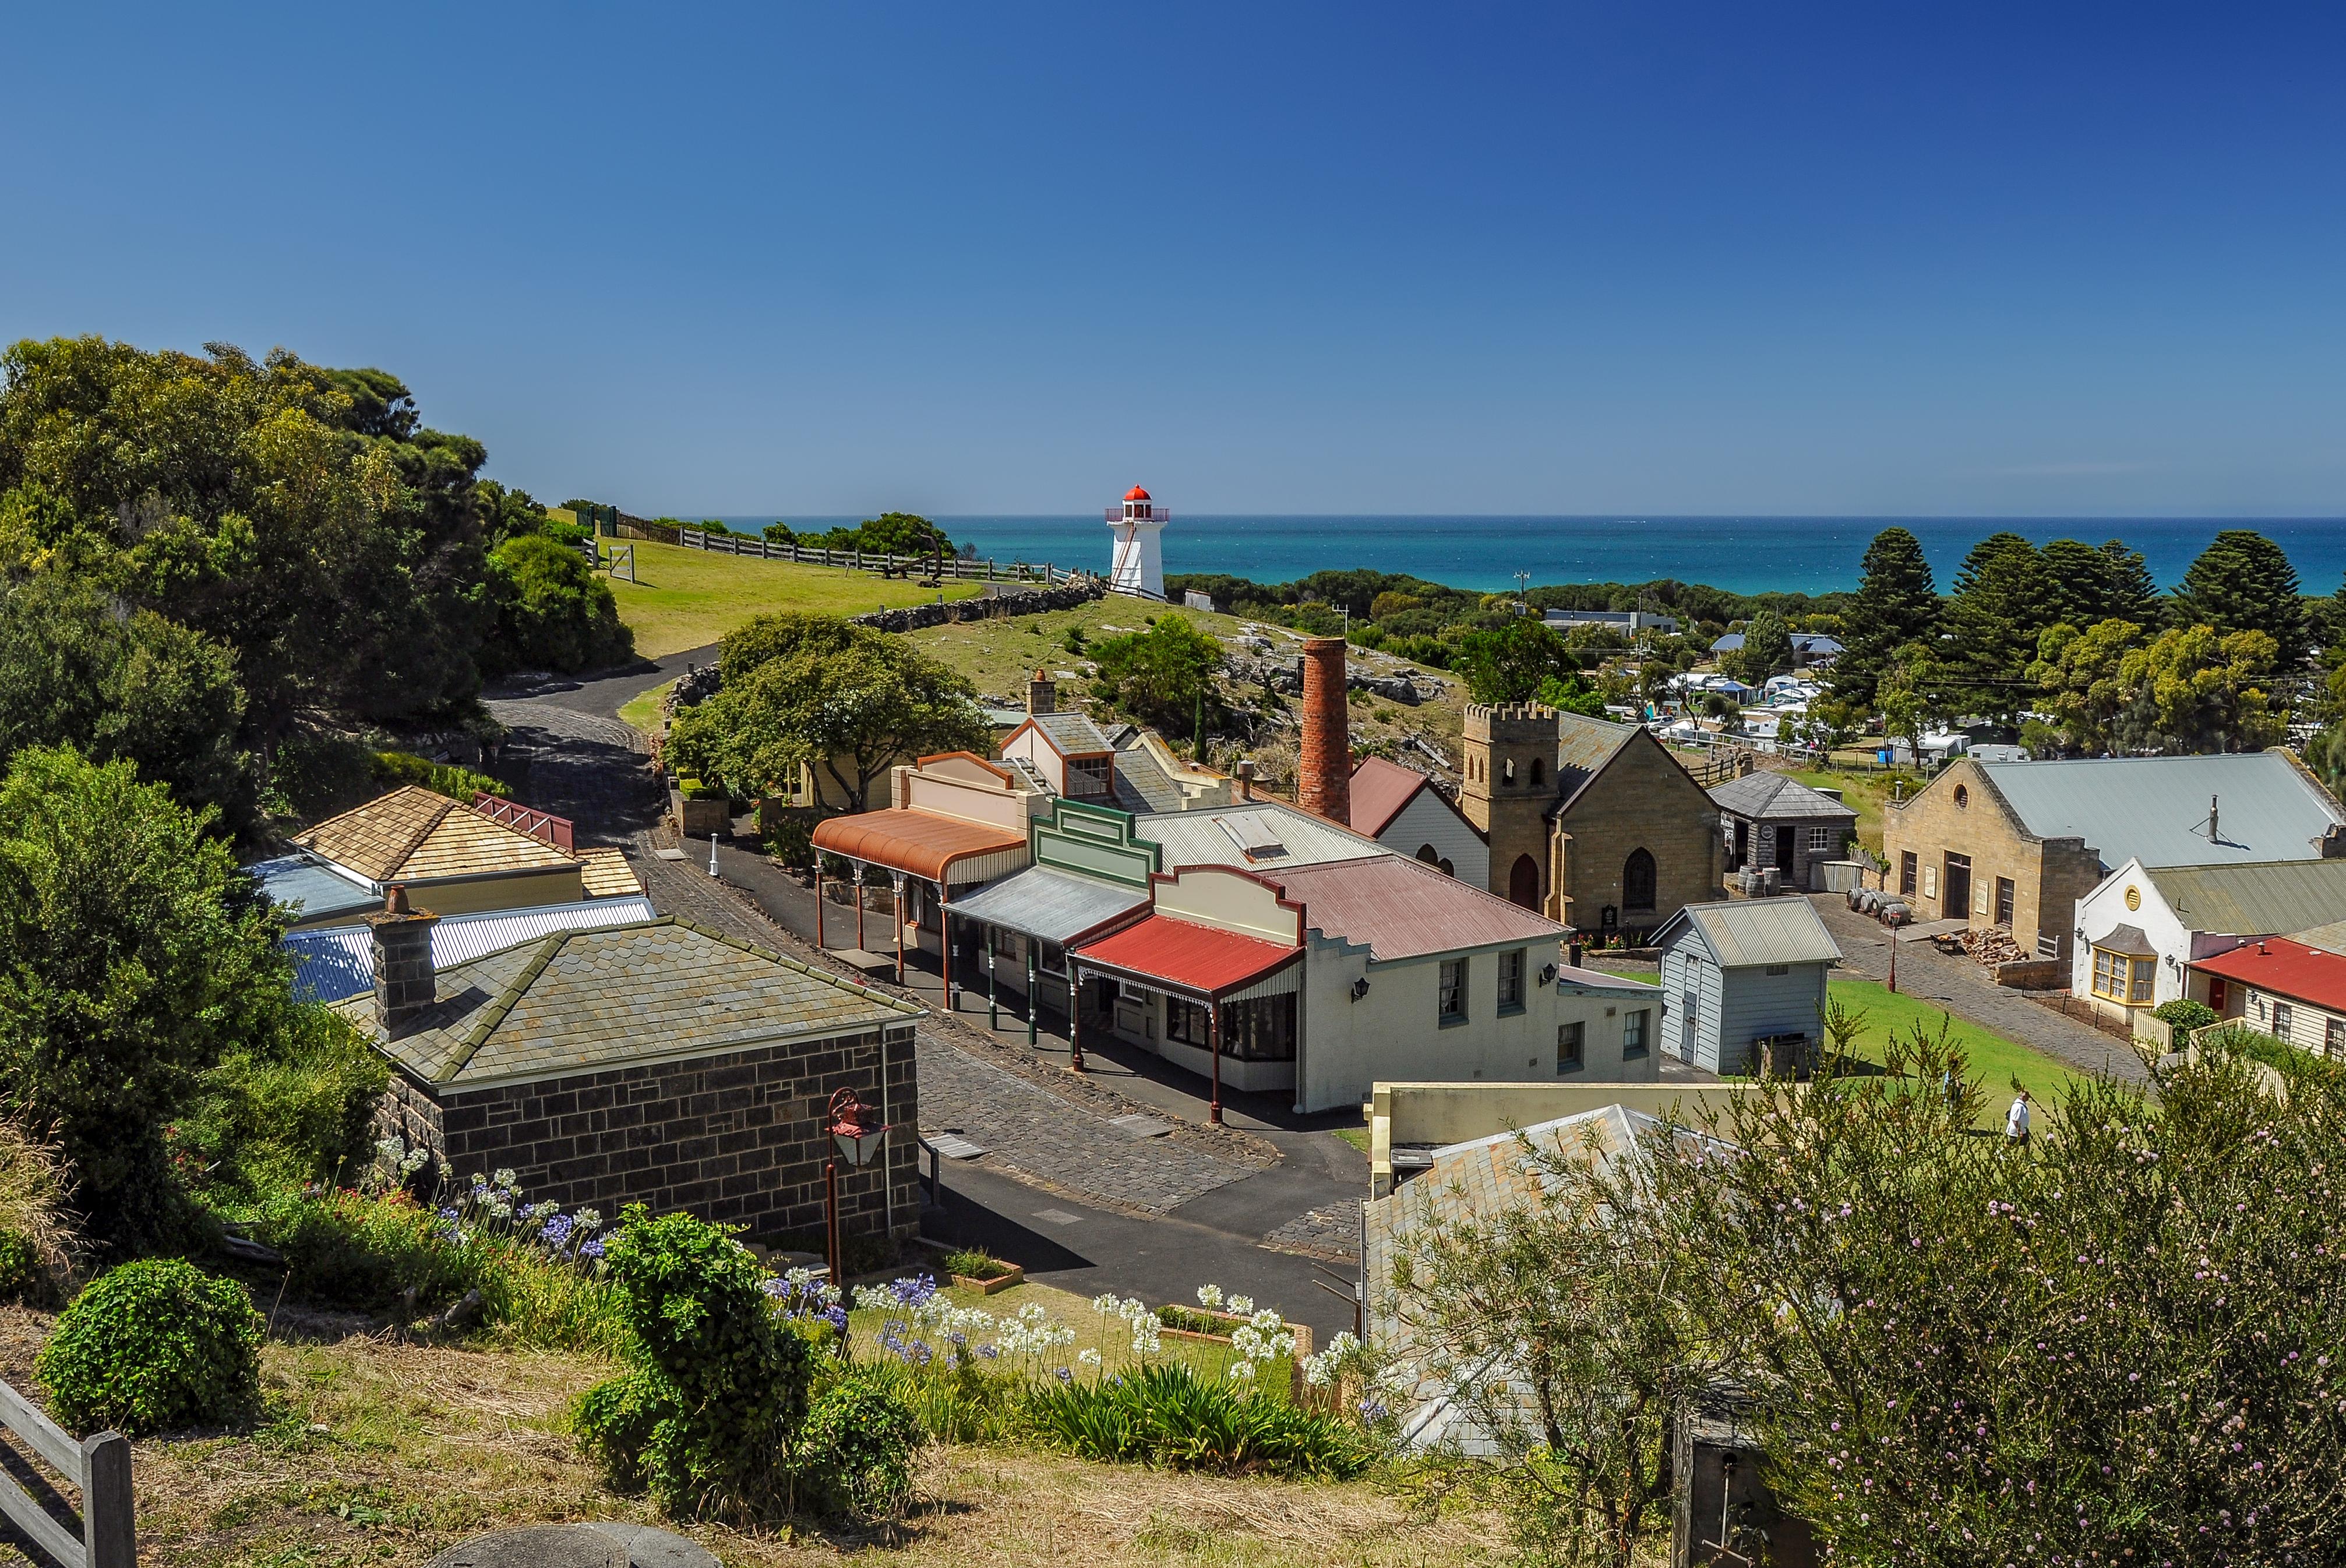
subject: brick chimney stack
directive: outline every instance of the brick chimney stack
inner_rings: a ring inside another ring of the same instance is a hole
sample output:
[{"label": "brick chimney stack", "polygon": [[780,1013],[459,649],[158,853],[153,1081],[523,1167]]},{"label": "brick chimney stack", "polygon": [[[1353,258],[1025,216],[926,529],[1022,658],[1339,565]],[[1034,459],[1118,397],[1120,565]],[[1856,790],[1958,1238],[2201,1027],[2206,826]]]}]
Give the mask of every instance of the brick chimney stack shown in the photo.
[{"label": "brick chimney stack", "polygon": [[1251,759],[1241,759],[1235,764],[1233,771],[1237,786],[1238,799],[1240,803],[1251,803],[1253,799],[1253,786],[1258,769]]},{"label": "brick chimney stack", "polygon": [[440,918],[430,911],[411,910],[404,887],[394,883],[387,889],[384,908],[365,919],[372,935],[372,957],[376,1022],[387,1038],[398,1036],[415,1017],[431,1006],[435,997],[436,973],[432,956],[431,932]]},{"label": "brick chimney stack", "polygon": [[1301,809],[1349,827],[1349,781],[1352,766],[1349,748],[1345,638],[1312,637],[1303,642],[1303,705],[1298,802]]},{"label": "brick chimney stack", "polygon": [[1028,684],[1027,710],[1030,717],[1050,714],[1056,712],[1056,682],[1044,669],[1036,669]]}]

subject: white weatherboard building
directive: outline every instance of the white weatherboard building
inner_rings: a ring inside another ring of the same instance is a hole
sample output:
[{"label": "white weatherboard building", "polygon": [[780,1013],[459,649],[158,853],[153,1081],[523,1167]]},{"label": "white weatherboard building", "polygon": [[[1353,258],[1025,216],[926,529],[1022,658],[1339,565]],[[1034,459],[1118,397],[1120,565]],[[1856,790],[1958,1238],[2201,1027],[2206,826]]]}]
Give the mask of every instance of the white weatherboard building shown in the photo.
[{"label": "white weatherboard building", "polygon": [[1120,508],[1108,508],[1104,516],[1113,534],[1114,550],[1108,585],[1111,591],[1136,594],[1163,601],[1165,595],[1161,554],[1161,532],[1170,518],[1170,512],[1155,503],[1147,490],[1136,484],[1127,494]]}]

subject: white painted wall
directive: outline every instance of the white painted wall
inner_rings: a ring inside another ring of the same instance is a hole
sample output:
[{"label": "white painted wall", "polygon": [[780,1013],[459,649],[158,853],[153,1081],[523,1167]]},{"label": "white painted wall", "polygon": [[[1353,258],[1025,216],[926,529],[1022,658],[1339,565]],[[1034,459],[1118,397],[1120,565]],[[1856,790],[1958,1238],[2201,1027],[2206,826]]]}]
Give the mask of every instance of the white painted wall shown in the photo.
[{"label": "white painted wall", "polygon": [[[2192,932],[2172,911],[2137,860],[2130,860],[2078,901],[2072,931],[2083,929],[2086,939],[2074,943],[2072,995],[2093,1002],[2093,944],[2105,939],[2121,923],[2137,926],[2159,954],[2151,1008],[2186,996],[2182,966],[2190,962]],[[2137,891],[2140,908],[2128,910],[2125,896],[2130,887]],[[2198,979],[2198,994],[2205,996],[2205,979]]]},{"label": "white painted wall", "polygon": [[1402,856],[1420,859],[1419,850],[1430,843],[1439,860],[1450,860],[1452,876],[1478,889],[1489,887],[1489,848],[1464,820],[1431,788],[1421,789],[1379,836],[1379,842]]},{"label": "white painted wall", "polygon": [[1151,896],[1154,913],[1188,920],[1241,935],[1290,946],[1299,942],[1300,913],[1294,906],[1282,904],[1278,892],[1246,872],[1229,868],[1192,867],[1156,883]]},{"label": "white painted wall", "polygon": [[[2334,1019],[2346,1023],[2346,1016],[2320,1006],[2257,986],[2231,987],[2238,1006],[2228,1006],[2227,1012],[2260,1031],[2270,1033],[2316,1056],[2338,1060],[2328,1045],[2328,1027]],[[2276,1003],[2287,1005],[2290,1014],[2286,1027],[2279,1026],[2274,1010]]]}]

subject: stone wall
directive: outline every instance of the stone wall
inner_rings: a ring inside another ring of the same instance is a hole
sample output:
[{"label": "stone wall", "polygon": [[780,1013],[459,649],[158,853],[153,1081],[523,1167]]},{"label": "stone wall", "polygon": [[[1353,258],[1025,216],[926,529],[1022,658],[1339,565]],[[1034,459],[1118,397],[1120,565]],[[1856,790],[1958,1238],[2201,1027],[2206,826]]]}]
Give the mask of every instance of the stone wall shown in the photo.
[{"label": "stone wall", "polygon": [[884,1096],[880,1074],[882,1033],[765,1047],[694,1061],[646,1064],[467,1092],[431,1091],[395,1071],[379,1118],[385,1129],[439,1151],[458,1180],[510,1166],[528,1200],[594,1206],[610,1221],[631,1201],[743,1227],[751,1238],[820,1228],[824,1223],[823,1165],[837,1153],[823,1127],[831,1094],[850,1087],[893,1124],[881,1162],[861,1172],[841,1172],[842,1223],[846,1233],[915,1234],[921,1205],[915,1137],[917,1114],[913,1029],[896,1024],[886,1029]]},{"label": "stone wall", "polygon": [[[1509,898],[1515,862],[1526,855],[1539,872],[1537,891],[1540,906],[1554,908],[1546,811],[1557,799],[1553,774],[1560,738],[1556,710],[1531,704],[1490,706],[1470,703],[1465,707],[1459,805],[1463,814],[1489,843],[1488,892]],[[1538,782],[1533,782],[1532,762],[1540,762]]]},{"label": "stone wall", "polygon": [[[1652,932],[1688,903],[1711,901],[1721,896],[1721,846],[1717,806],[1658,741],[1643,731],[1633,737],[1562,815],[1558,823],[1569,840],[1560,847],[1564,878],[1558,891],[1571,902],[1552,901],[1550,917],[1585,932],[1601,931],[1601,912],[1607,905],[1617,910],[1620,930]],[[1656,898],[1653,911],[1630,911],[1623,904],[1623,875],[1627,858],[1642,847],[1656,861]]]},{"label": "stone wall", "polygon": [[850,617],[851,622],[885,631],[900,633],[935,626],[1076,608],[1105,596],[1105,585],[1094,580],[1078,585],[1038,589],[1023,589],[951,601],[871,612]]}]

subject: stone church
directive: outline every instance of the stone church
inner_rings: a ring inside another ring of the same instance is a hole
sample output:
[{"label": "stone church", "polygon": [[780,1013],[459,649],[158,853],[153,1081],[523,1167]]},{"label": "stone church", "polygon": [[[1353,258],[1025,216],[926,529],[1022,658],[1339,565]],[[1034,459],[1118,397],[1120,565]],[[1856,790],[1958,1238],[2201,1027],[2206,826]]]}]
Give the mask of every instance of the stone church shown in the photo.
[{"label": "stone church", "polygon": [[1489,844],[1489,891],[1585,933],[1637,933],[1656,931],[1683,906],[1719,897],[1721,840],[1717,806],[1671,753],[1645,728],[1559,712],[1536,704],[1469,705],[1465,708],[1461,809]]}]

